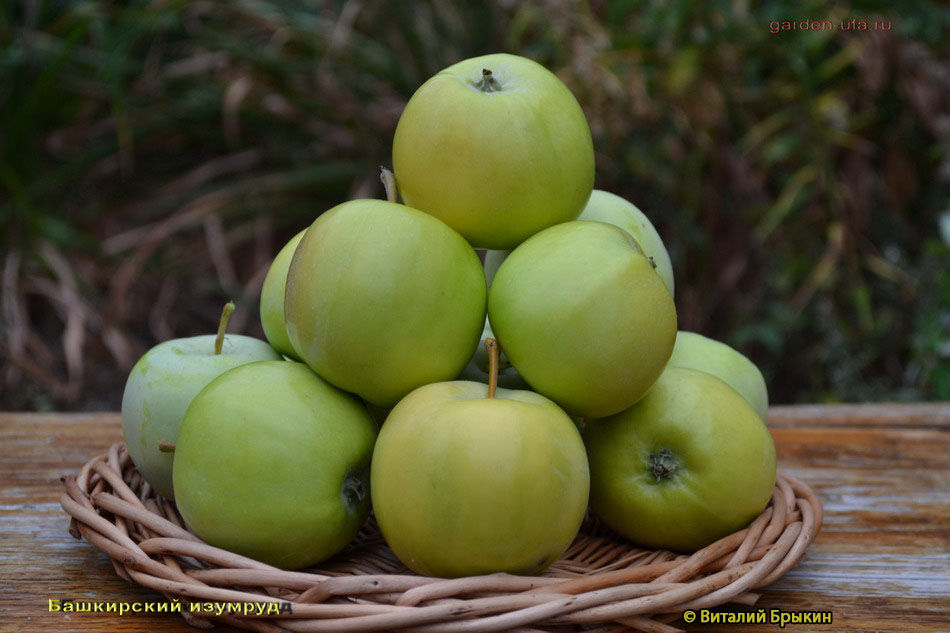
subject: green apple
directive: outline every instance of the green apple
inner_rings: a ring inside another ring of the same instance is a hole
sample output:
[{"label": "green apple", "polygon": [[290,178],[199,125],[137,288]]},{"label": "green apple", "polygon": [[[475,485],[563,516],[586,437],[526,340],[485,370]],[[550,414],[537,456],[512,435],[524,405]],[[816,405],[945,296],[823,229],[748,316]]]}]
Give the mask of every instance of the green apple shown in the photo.
[{"label": "green apple", "polygon": [[594,183],[594,153],[590,131],[584,113],[566,85],[546,68],[527,58],[506,54],[493,54],[464,60],[441,71],[424,83],[411,98],[399,120],[393,142],[393,166],[400,194],[406,204],[437,216],[479,248],[509,249],[543,228],[577,218],[589,198]]},{"label": "green apple", "polygon": [[776,471],[776,455],[773,440],[761,418],[737,392],[716,376],[687,368],[669,367],[644,398],[632,407],[606,419],[592,420],[583,431],[591,469],[591,508],[611,529],[642,546],[691,553],[748,525],[766,507],[773,490]]},{"label": "green apple", "polygon": [[295,352],[288,337],[284,320],[284,302],[288,272],[292,256],[306,231],[300,231],[277,253],[266,275],[262,286],[260,300],[260,317],[265,336],[273,348],[282,354],[293,359],[300,360],[300,355]]},{"label": "green apple", "polygon": [[583,211],[578,219],[605,222],[620,227],[632,235],[646,256],[654,262],[657,272],[663,280],[671,295],[675,292],[672,265],[669,255],[658,233],[646,215],[631,203],[617,195],[604,191],[595,189]]},{"label": "green apple", "polygon": [[173,472],[177,506],[188,527],[209,544],[285,569],[297,569],[322,561],[347,545],[362,525],[370,509],[368,474],[377,427],[359,399],[330,385],[303,364],[290,361],[267,361],[244,365],[224,373],[201,390],[187,410],[176,449]]},{"label": "green apple", "polygon": [[588,467],[582,440],[570,418],[551,401],[533,392],[500,389],[490,398],[485,384],[465,381],[426,384],[408,395],[393,409],[380,432],[374,452],[371,473],[371,489],[374,511],[382,534],[398,558],[412,570],[425,575],[451,577],[503,572],[531,575],[545,568],[562,554],[575,537],[587,508],[589,485]]},{"label": "green apple", "polygon": [[131,371],[126,383],[121,405],[124,438],[131,458],[137,469],[153,488],[168,499],[174,499],[172,480],[173,454],[171,450],[177,441],[185,411],[197,393],[217,376],[234,367],[256,361],[281,359],[280,355],[264,341],[247,336],[231,335],[224,337],[220,355],[215,353],[216,335],[205,335],[167,341],[155,346],[139,359]]},{"label": "green apple", "polygon": [[693,332],[679,331],[677,337],[669,365],[694,369],[713,374],[728,384],[744,397],[764,421],[767,417],[768,407],[768,395],[766,383],[760,370],[748,358],[726,344]]},{"label": "green apple", "polygon": [[344,203],[322,214],[309,228],[294,253],[288,275],[285,302],[285,321],[292,346],[313,370],[339,388],[356,393],[373,405],[391,407],[415,387],[456,377],[474,353],[485,320],[486,284],[479,257],[464,239],[435,217],[403,205],[384,201],[364,199]]},{"label": "green apple", "polygon": [[488,309],[491,326],[512,365],[527,383],[575,416],[602,417],[624,410],[643,396],[663,370],[672,351],[676,333],[676,313],[672,297],[635,240],[620,228],[600,222],[572,221],[549,228],[524,241],[501,265],[490,288]]},{"label": "green apple", "polygon": [[[486,345],[487,339],[494,339],[495,336],[487,319],[486,320],[481,340],[472,358],[456,379],[478,382],[488,385],[490,377],[489,356]],[[497,380],[497,386],[509,389],[527,390],[531,387],[522,379],[508,361],[503,350],[500,350]]]}]

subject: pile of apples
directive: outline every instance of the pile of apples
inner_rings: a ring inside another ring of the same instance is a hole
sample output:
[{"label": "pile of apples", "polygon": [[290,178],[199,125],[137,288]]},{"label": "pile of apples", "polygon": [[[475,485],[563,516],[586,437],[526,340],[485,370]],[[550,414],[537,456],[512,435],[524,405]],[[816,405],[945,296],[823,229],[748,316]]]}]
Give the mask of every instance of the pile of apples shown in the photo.
[{"label": "pile of apples", "polygon": [[465,60],[434,75],[413,95],[398,123],[393,144],[394,181],[389,200],[355,199],[326,211],[277,253],[261,292],[261,319],[268,342],[225,333],[227,309],[218,334],[164,342],[146,353],[131,372],[121,406],[125,436],[132,462],[156,491],[175,501],[189,529],[211,544],[287,569],[310,567],[348,545],[372,509],[388,545],[409,568],[423,574],[446,577],[501,572],[536,574],[556,560],[574,539],[588,508],[619,534],[643,546],[691,552],[743,527],[765,508],[775,484],[775,448],[765,424],[767,392],[761,373],[747,358],[720,342],[677,330],[672,265],[653,224],[632,203],[594,188],[594,150],[586,117],[568,88],[545,68],[522,57],[499,54]]}]

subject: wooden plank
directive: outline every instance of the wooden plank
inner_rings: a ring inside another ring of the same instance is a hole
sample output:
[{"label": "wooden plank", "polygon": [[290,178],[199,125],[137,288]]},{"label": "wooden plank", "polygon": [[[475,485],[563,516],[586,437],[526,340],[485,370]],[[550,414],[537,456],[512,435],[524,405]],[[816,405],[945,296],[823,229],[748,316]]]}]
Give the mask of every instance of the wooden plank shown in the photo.
[{"label": "wooden plank", "polygon": [[[763,591],[758,608],[833,611],[833,625],[788,625],[784,631],[950,631],[950,418],[950,404],[773,407],[769,421],[778,448],[780,467],[812,484],[825,506],[825,526],[800,567]],[[165,598],[119,579],[106,558],[86,542],[75,540],[67,534],[68,519],[59,506],[60,476],[76,472],[83,463],[121,438],[121,423],[117,414],[0,414],[0,631],[194,631],[180,616],[132,614],[126,616],[49,613],[49,598],[113,602],[124,601],[155,602]],[[678,624],[690,631],[779,631],[778,625],[686,625]]]},{"label": "wooden plank", "polygon": [[821,498],[825,513],[823,528],[800,567],[764,591],[760,606],[790,610],[832,610],[833,626],[814,625],[790,630],[815,631],[950,631],[950,465],[950,407],[940,405],[885,406],[879,418],[868,405],[840,407],[783,407],[769,416],[779,455],[780,467],[807,481]]},{"label": "wooden plank", "polygon": [[799,428],[804,425],[818,424],[822,427],[839,426],[854,428],[873,426],[889,426],[897,428],[933,428],[950,430],[950,402],[904,404],[900,403],[822,405],[782,405],[770,407],[768,423],[771,428]]},{"label": "wooden plank", "polygon": [[75,473],[88,460],[122,438],[120,417],[116,414],[22,414],[0,413],[0,592],[0,632],[89,631],[195,633],[179,615],[114,614],[50,613],[49,599],[112,602],[147,602],[166,601],[162,595],[127,582],[117,576],[108,558],[86,542],[74,539],[67,532],[69,519],[58,503],[63,490],[59,477]]}]

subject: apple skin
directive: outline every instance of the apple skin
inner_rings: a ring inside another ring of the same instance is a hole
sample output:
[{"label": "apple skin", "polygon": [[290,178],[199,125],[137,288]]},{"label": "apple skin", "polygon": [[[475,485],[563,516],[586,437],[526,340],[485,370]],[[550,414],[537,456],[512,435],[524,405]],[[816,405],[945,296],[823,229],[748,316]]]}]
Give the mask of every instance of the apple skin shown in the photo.
[{"label": "apple skin", "polygon": [[289,270],[285,302],[285,320],[291,344],[314,371],[337,387],[357,394],[370,403],[384,408],[391,407],[414,388],[432,382],[450,380],[457,376],[471,357],[479,340],[485,318],[486,284],[480,260],[469,244],[441,221],[426,213],[395,203],[366,199],[346,202],[322,214],[307,231],[294,253]]},{"label": "apple skin", "polygon": [[377,428],[365,406],[356,397],[332,386],[303,364],[291,361],[266,361],[240,366],[216,378],[196,396],[185,415],[175,454],[174,477],[178,508],[188,527],[209,544],[285,569],[298,569],[322,561],[347,545],[362,525],[370,509],[369,469]]},{"label": "apple skin", "polygon": [[175,499],[172,481],[173,453],[159,451],[159,442],[176,443],[186,409],[198,392],[213,379],[233,367],[252,362],[266,360],[280,360],[281,356],[269,345],[260,339],[239,335],[225,335],[221,355],[214,355],[216,335],[203,335],[163,342],[152,348],[138,360],[127,379],[121,406],[124,437],[131,459],[140,473],[151,486],[166,498]]},{"label": "apple skin", "polygon": [[[588,199],[594,184],[594,153],[590,130],[583,112],[570,90],[551,72],[530,59],[508,54],[493,54],[464,60],[437,73],[423,84],[410,99],[397,124],[393,144],[393,167],[399,191],[407,205],[437,216],[479,248],[510,249],[543,228],[577,218]],[[483,78],[483,69],[490,69],[497,91],[485,92],[476,86]]]},{"label": "apple skin", "polygon": [[581,437],[570,418],[551,401],[533,392],[498,389],[495,398],[488,399],[485,384],[465,381],[429,384],[412,392],[393,409],[382,428],[374,452],[371,473],[371,488],[375,515],[385,539],[400,560],[412,570],[430,576],[453,577],[501,572],[531,575],[547,567],[565,551],[576,535],[587,508],[590,475]]},{"label": "apple skin", "polygon": [[530,238],[512,252],[498,270],[489,293],[488,309],[491,326],[513,367],[535,390],[556,402],[570,414],[591,418],[602,417],[622,411],[642,397],[661,373],[670,356],[676,336],[676,313],[671,295],[633,238],[620,228],[601,222],[575,221],[551,227]]},{"label": "apple skin", "polygon": [[767,417],[768,409],[768,391],[763,375],[756,365],[744,355],[726,344],[693,332],[678,331],[676,342],[668,365],[694,369],[707,372],[723,380],[744,397],[764,421]]},{"label": "apple skin", "polygon": [[288,337],[284,320],[284,301],[288,271],[292,257],[306,230],[296,234],[276,255],[266,275],[262,286],[260,300],[260,317],[265,336],[273,348],[283,355],[296,360],[300,360],[300,355],[296,353]]},{"label": "apple skin", "polygon": [[621,197],[605,191],[594,189],[588,202],[578,220],[600,221],[615,225],[631,234],[637,242],[646,256],[656,264],[656,271],[663,280],[672,296],[674,293],[674,282],[672,265],[669,255],[661,238],[651,222],[643,212],[633,204]]},{"label": "apple skin", "polygon": [[[617,415],[589,422],[583,433],[591,468],[591,509],[614,531],[642,546],[688,553],[695,551],[748,525],[766,507],[775,484],[776,457],[773,439],[761,418],[736,391],[710,373],[670,366],[641,401]],[[651,468],[653,455],[659,456],[665,448],[676,472],[658,479]]]}]

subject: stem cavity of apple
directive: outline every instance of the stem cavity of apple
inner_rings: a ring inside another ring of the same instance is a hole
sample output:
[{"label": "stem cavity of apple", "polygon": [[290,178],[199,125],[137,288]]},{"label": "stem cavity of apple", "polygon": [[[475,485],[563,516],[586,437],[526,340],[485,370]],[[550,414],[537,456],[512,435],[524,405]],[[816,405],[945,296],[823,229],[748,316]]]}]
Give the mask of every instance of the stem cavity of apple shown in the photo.
[{"label": "stem cavity of apple", "polygon": [[344,481],[341,492],[345,503],[349,508],[357,508],[360,504],[368,495],[368,491],[363,482],[363,478],[358,475],[350,474]]},{"label": "stem cavity of apple", "polygon": [[159,451],[165,453],[173,453],[176,449],[176,443],[170,442],[163,440],[159,440],[158,445]]},{"label": "stem cavity of apple", "polygon": [[500,354],[499,347],[497,340],[493,338],[485,338],[485,345],[488,353],[489,375],[489,380],[487,398],[494,398],[496,394],[499,366],[499,358]]},{"label": "stem cavity of apple", "polygon": [[663,479],[667,479],[672,477],[679,468],[672,454],[668,449],[665,448],[656,453],[651,453],[649,457],[649,463],[648,465],[656,483],[660,483]]},{"label": "stem cavity of apple", "polygon": [[393,172],[384,166],[381,166],[380,179],[382,181],[386,194],[387,201],[394,203],[397,201],[397,190],[395,177]]},{"label": "stem cavity of apple", "polygon": [[501,87],[497,80],[493,77],[492,71],[488,69],[482,69],[482,78],[475,84],[477,88],[483,92],[496,92],[501,90]]},{"label": "stem cavity of apple", "polygon": [[225,304],[222,313],[215,341],[214,350],[214,355],[221,355],[225,333],[230,319],[235,309],[235,305],[233,300]]}]

